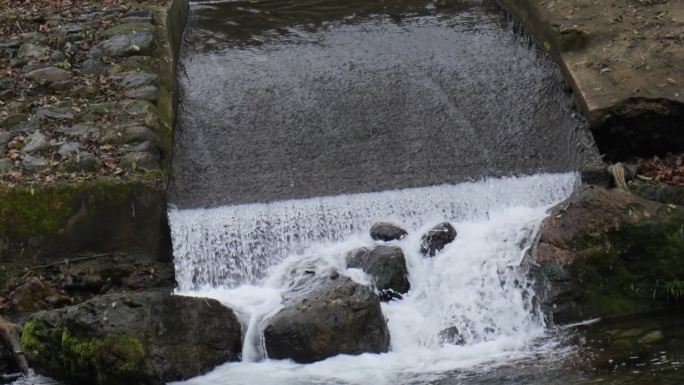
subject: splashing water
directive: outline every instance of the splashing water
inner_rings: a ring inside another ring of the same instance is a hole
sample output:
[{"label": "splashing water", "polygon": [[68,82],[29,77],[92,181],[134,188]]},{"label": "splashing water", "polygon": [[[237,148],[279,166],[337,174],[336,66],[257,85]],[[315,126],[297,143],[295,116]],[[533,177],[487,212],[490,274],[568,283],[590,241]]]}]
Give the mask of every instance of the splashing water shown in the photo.
[{"label": "splashing water", "polygon": [[[519,263],[534,243],[537,230],[549,207],[567,197],[577,185],[576,174],[539,174],[534,176],[491,179],[464,184],[216,208],[170,211],[176,270],[180,294],[215,297],[234,310],[243,323],[245,334],[243,362],[224,364],[207,375],[189,380],[183,384],[401,384],[430,382],[449,372],[505,363],[553,348],[552,343],[540,344],[538,338],[544,335],[543,319],[533,306],[531,285]],[[401,300],[381,304],[391,334],[391,352],[384,354],[342,355],[309,365],[266,359],[262,335],[265,322],[280,309],[282,293],[296,281],[298,272],[314,270],[317,275],[336,270],[362,284],[370,281],[362,271],[345,267],[345,252],[357,247],[373,245],[367,231],[374,222],[391,219],[409,229],[409,236],[395,244],[404,249],[412,290]],[[458,231],[457,239],[432,258],[426,259],[419,252],[421,234],[433,225],[444,220],[450,221]],[[443,339],[444,330],[456,327],[466,344],[456,346]]]}]

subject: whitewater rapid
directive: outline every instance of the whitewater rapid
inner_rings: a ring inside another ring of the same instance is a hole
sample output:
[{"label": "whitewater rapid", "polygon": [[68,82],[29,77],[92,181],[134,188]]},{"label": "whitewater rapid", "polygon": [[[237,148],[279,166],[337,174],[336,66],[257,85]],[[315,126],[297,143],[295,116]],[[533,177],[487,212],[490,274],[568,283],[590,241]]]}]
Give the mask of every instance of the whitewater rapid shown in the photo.
[{"label": "whitewater rapid", "polygon": [[[545,322],[533,302],[534,292],[521,263],[534,244],[539,226],[551,206],[565,199],[577,187],[578,177],[573,173],[489,179],[462,184],[203,209],[181,210],[171,209],[169,213],[179,294],[215,298],[233,309],[242,321],[245,338],[242,362],[224,364],[208,374],[178,384],[226,385],[293,384],[422,384],[437,380],[446,374],[492,367],[556,349],[552,340],[545,339]],[[373,223],[387,220],[397,222],[409,231],[409,237],[392,244],[402,247],[406,257],[411,289],[404,299],[381,304],[391,335],[391,351],[385,354],[342,355],[309,365],[268,359],[263,348],[263,324],[281,307],[281,295],[300,271],[313,270],[318,274],[336,271],[366,285],[371,281],[361,270],[345,268],[345,256],[350,249],[379,243],[372,241],[367,231]],[[426,259],[419,252],[421,236],[431,225],[447,220],[457,228],[458,237],[433,258]],[[465,341],[465,345],[455,345],[443,340],[439,334],[448,327],[457,327]]]}]

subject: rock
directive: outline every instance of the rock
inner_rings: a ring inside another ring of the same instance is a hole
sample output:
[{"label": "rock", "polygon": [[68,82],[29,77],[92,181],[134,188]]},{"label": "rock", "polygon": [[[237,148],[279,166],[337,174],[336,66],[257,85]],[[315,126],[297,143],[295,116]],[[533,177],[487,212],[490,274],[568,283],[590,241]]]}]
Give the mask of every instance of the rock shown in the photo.
[{"label": "rock", "polygon": [[18,58],[30,60],[33,59],[43,59],[47,58],[47,53],[49,50],[48,48],[27,43],[22,45],[19,49],[17,54]]},{"label": "rock", "polygon": [[150,23],[145,23],[133,22],[131,23],[127,23],[116,25],[105,30],[102,34],[103,37],[110,37],[118,35],[125,35],[123,36],[139,33],[154,33],[156,27]]},{"label": "rock", "polygon": [[410,287],[405,257],[400,247],[392,246],[379,246],[369,250],[364,248],[353,251],[347,257],[347,264],[349,268],[359,268],[372,277],[373,283],[379,292],[381,300],[385,301],[400,298],[409,291]]},{"label": "rock", "polygon": [[370,232],[371,237],[373,240],[388,241],[398,240],[402,239],[407,236],[407,232],[396,224],[388,222],[378,222],[371,227]]},{"label": "rock", "polygon": [[465,344],[465,340],[456,326],[452,326],[443,330],[439,333],[439,337],[442,343],[457,345],[461,345]]},{"label": "rock", "polygon": [[422,239],[420,251],[423,255],[432,257],[436,255],[437,252],[441,250],[449,243],[456,239],[457,233],[454,227],[449,222],[444,222],[435,226],[422,236]]},{"label": "rock", "polygon": [[80,143],[76,142],[67,142],[59,147],[58,151],[57,151],[60,156],[64,159],[70,158],[71,157],[79,153],[80,147]]},{"label": "rock", "polygon": [[124,143],[143,142],[148,142],[157,144],[160,143],[160,139],[157,133],[151,129],[145,126],[136,124],[126,127],[123,131],[121,138]]},{"label": "rock", "polygon": [[65,60],[66,59],[66,55],[63,52],[59,51],[54,51],[50,56],[50,60],[52,60],[54,62],[61,62]]},{"label": "rock", "polygon": [[35,113],[38,118],[60,119],[69,120],[74,119],[73,113],[67,110],[63,109],[58,109],[47,107],[40,107],[36,109]]},{"label": "rock", "polygon": [[65,170],[71,172],[92,171],[96,171],[99,167],[101,163],[97,157],[89,152],[81,151],[76,154],[75,156],[71,156],[62,166]]},{"label": "rock", "polygon": [[18,123],[12,127],[12,131],[16,133],[21,132],[31,134],[29,133],[33,133],[40,128],[38,123],[34,121],[23,121]]},{"label": "rock", "polygon": [[14,136],[14,133],[6,131],[0,131],[0,145],[4,145],[8,143]]},{"label": "rock", "polygon": [[16,82],[14,78],[6,77],[2,77],[4,78],[0,78],[0,89],[5,90],[9,90],[14,88],[16,84]]},{"label": "rock", "polygon": [[21,342],[31,365],[37,372],[68,382],[103,385],[158,384],[190,378],[207,372],[217,365],[239,359],[241,350],[241,325],[232,311],[213,299],[195,298],[170,295],[164,292],[149,292],[145,293],[115,294],[100,296],[75,306],[36,313],[30,317],[24,326]]},{"label": "rock", "polygon": [[70,72],[56,67],[46,67],[40,69],[34,70],[26,74],[26,77],[32,80],[40,82],[55,82],[69,80],[72,76]]},{"label": "rock", "polygon": [[135,169],[139,169],[152,170],[160,168],[160,158],[158,154],[147,152],[143,152],[138,151],[125,154],[122,158],[122,164],[126,167]]},{"label": "rock", "polygon": [[28,365],[22,352],[19,337],[19,329],[18,325],[9,322],[0,316],[0,381],[5,380],[3,374],[14,373],[20,372],[29,375],[29,370]]},{"label": "rock", "polygon": [[526,260],[535,283],[536,300],[549,319],[556,323],[570,323],[598,317],[611,317],[662,308],[669,304],[667,295],[659,284],[680,279],[684,274],[684,262],[681,257],[684,253],[684,208],[650,201],[620,190],[595,187],[587,187],[575,192],[569,199],[555,207],[548,218],[542,223],[536,254]]},{"label": "rock", "polygon": [[4,174],[10,171],[14,168],[14,164],[10,159],[6,158],[0,158],[0,174]]},{"label": "rock", "polygon": [[102,55],[114,57],[119,57],[135,55],[142,55],[151,54],[155,48],[154,36],[152,32],[140,32],[131,34],[114,36],[103,42],[98,48],[101,49],[101,53],[94,52],[91,48],[91,55],[97,56]]},{"label": "rock", "polygon": [[36,171],[41,170],[49,166],[49,162],[46,158],[35,156],[27,155],[22,158],[22,164],[23,168],[29,171]]},{"label": "rock", "polygon": [[266,350],[271,359],[292,359],[297,362],[308,363],[317,361],[340,354],[358,355],[364,353],[378,353],[387,352],[389,348],[389,333],[381,310],[378,296],[365,286],[355,283],[348,278],[334,275],[321,280],[318,287],[297,295],[287,300],[283,308],[267,322],[264,334]]},{"label": "rock", "polygon": [[21,150],[26,153],[37,152],[45,150],[49,148],[48,138],[43,134],[39,131],[36,131],[27,138],[26,145]]},{"label": "rock", "polygon": [[63,133],[66,135],[76,137],[85,137],[91,134],[97,133],[98,129],[92,125],[86,124],[76,124],[71,126],[62,126],[58,128],[58,131]]},{"label": "rock", "polygon": [[641,344],[652,344],[659,341],[663,339],[664,337],[663,333],[659,330],[655,330],[647,333],[640,338],[638,339],[638,343]]},{"label": "rock", "polygon": [[0,40],[0,49],[12,49],[19,48],[21,43],[17,40]]},{"label": "rock", "polygon": [[95,75],[95,76],[104,74],[108,72],[109,66],[98,59],[88,58],[81,63],[81,69],[84,74],[89,75]]},{"label": "rock", "polygon": [[675,186],[662,183],[652,183],[640,182],[634,181],[630,186],[630,191],[635,194],[645,199],[651,200],[662,203],[673,204],[682,206],[684,203],[684,186]]},{"label": "rock", "polygon": [[9,296],[9,303],[11,311],[20,312],[30,312],[35,311],[44,307],[43,301],[45,297],[54,294],[54,289],[50,287],[37,277],[30,277],[25,283],[17,287]]},{"label": "rock", "polygon": [[158,98],[158,90],[156,86],[150,85],[146,85],[148,86],[143,86],[138,88],[125,91],[124,96],[131,99],[138,99],[152,101],[156,101]]},{"label": "rock", "polygon": [[110,76],[109,79],[126,88],[135,88],[147,85],[152,85],[157,83],[159,78],[158,75],[142,72],[135,72],[133,73],[129,73],[113,75]]}]

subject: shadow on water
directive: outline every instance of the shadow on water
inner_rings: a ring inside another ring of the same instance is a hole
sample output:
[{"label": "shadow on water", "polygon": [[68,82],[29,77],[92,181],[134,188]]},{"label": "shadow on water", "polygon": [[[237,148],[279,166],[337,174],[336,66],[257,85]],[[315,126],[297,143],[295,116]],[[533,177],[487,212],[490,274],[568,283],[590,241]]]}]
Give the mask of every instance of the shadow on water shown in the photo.
[{"label": "shadow on water", "polygon": [[573,99],[564,88],[559,72],[548,56],[517,30],[505,13],[492,2],[464,1],[337,1],[327,0],[194,3],[180,56],[179,81],[181,91],[179,121],[176,129],[171,201],[182,208],[205,207],[456,183],[486,176],[500,176],[576,170],[597,153],[579,117],[573,113]]}]

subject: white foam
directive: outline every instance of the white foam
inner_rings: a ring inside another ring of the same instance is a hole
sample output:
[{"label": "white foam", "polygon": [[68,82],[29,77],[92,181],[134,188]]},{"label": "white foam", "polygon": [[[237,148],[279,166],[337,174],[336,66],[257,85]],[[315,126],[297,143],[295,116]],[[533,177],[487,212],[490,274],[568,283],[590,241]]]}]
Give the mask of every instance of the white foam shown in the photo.
[{"label": "white foam", "polygon": [[[223,364],[211,373],[182,383],[207,385],[260,384],[393,384],[424,383],[445,373],[483,366],[491,367],[553,348],[534,342],[545,333],[543,321],[531,303],[531,288],[519,266],[550,206],[567,197],[575,187],[576,177],[573,173],[487,180],[459,185],[241,206],[206,210],[171,211],[171,216],[177,267],[184,275],[181,294],[213,297],[234,309],[245,326],[244,362]],[[387,219],[401,221],[411,234],[397,244],[405,251],[412,289],[403,299],[381,305],[391,334],[391,351],[385,354],[343,355],[307,365],[265,359],[262,335],[265,321],[280,309],[280,296],[304,270],[322,274],[335,270],[361,283],[369,283],[369,278],[358,269],[345,269],[345,254],[351,248],[373,245],[367,230],[373,222]],[[426,259],[419,252],[421,234],[432,225],[445,219],[453,223],[459,236],[435,257]],[[461,346],[443,341],[439,333],[449,327],[456,327],[466,342]],[[230,249],[257,250],[259,259],[235,252]],[[225,266],[243,268],[236,274],[225,274]],[[189,279],[195,274],[200,274],[202,285]],[[258,247],[252,245],[260,236],[267,240]],[[248,262],[236,264],[241,256]]]}]

